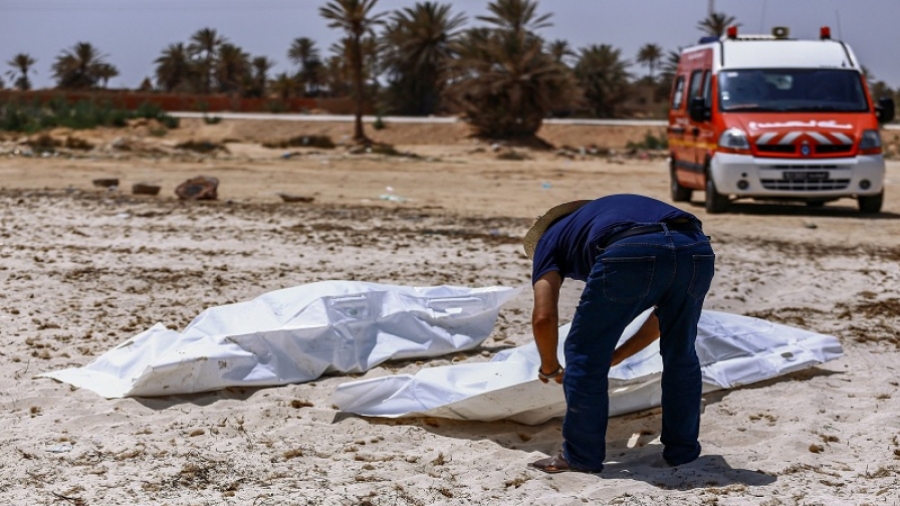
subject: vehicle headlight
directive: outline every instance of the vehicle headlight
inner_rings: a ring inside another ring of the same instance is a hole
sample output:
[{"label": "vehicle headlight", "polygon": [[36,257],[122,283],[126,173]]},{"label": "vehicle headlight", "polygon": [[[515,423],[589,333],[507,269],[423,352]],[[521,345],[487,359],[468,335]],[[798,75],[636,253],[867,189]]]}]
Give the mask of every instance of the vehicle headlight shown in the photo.
[{"label": "vehicle headlight", "polygon": [[718,144],[722,148],[737,150],[749,150],[750,148],[747,137],[744,131],[738,128],[729,128],[721,134]]},{"label": "vehicle headlight", "polygon": [[880,149],[882,146],[879,130],[870,129],[869,130],[865,130],[862,134],[860,141],[859,149],[863,150]]}]

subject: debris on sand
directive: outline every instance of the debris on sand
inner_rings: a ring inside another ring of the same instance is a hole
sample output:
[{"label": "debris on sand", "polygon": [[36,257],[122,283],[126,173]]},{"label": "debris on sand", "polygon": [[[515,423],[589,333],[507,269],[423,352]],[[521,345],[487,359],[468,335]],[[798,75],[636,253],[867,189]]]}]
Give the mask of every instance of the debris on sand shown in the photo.
[{"label": "debris on sand", "polygon": [[289,139],[270,142],[264,142],[263,147],[271,148],[307,147],[312,148],[333,149],[337,146],[330,137],[325,135],[301,135]]},{"label": "debris on sand", "polygon": [[197,176],[182,183],[174,190],[179,199],[186,200],[217,200],[217,189],[219,182],[217,178],[202,176]]},{"label": "debris on sand", "polygon": [[161,189],[162,188],[158,185],[147,183],[134,183],[132,186],[132,193],[136,195],[158,195]]},{"label": "debris on sand", "polygon": [[180,143],[175,146],[178,149],[196,152],[203,154],[207,154],[220,152],[229,153],[228,149],[221,143],[203,140],[203,141],[190,140],[185,142]]},{"label": "debris on sand", "polygon": [[280,193],[276,194],[286,203],[310,203],[314,201],[314,197],[284,193]]},{"label": "debris on sand", "polygon": [[108,188],[114,188],[118,187],[120,182],[118,178],[100,178],[92,180],[92,184],[97,187]]}]

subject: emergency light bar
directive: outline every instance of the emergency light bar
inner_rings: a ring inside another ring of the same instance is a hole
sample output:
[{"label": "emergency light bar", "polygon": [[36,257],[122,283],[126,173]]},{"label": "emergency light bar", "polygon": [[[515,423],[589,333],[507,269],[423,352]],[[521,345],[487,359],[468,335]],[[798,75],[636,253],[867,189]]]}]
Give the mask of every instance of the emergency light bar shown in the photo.
[{"label": "emergency light bar", "polygon": [[820,39],[822,40],[826,40],[831,39],[831,31],[829,26],[822,26],[820,29]]},{"label": "emergency light bar", "polygon": [[729,26],[727,29],[727,37],[730,39],[736,39],[738,35],[738,27],[736,26]]},{"label": "emergency light bar", "polygon": [[777,39],[787,39],[789,36],[789,28],[784,26],[777,26],[772,28],[772,35]]}]

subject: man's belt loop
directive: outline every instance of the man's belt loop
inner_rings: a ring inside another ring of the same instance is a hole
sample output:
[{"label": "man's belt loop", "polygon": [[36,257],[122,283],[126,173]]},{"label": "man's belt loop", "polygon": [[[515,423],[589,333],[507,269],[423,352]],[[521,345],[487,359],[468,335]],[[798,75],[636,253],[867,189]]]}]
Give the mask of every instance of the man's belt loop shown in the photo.
[{"label": "man's belt loop", "polygon": [[668,223],[664,222],[648,225],[639,225],[616,232],[607,237],[598,247],[601,250],[606,248],[613,243],[626,238],[641,235],[659,232],[664,232],[667,234],[673,231],[691,231],[702,232],[700,225],[694,221],[690,221],[683,223],[676,222]]}]

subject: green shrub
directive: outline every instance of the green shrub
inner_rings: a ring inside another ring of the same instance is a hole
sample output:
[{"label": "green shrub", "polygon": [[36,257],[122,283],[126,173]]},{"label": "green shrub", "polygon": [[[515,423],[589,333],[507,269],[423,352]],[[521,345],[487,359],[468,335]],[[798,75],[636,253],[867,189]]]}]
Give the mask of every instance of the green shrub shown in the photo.
[{"label": "green shrub", "polygon": [[143,102],[134,112],[134,116],[138,118],[151,119],[157,119],[166,114],[158,105],[147,102]]},{"label": "green shrub", "polygon": [[111,115],[110,122],[111,126],[117,127],[121,128],[127,126],[129,115],[127,111],[121,110],[115,110]]},{"label": "green shrub", "polygon": [[640,142],[629,141],[626,143],[626,147],[629,151],[648,150],[663,150],[668,149],[668,142],[665,133],[662,133],[658,136],[654,135],[653,132],[648,130],[645,134],[644,138]]},{"label": "green shrub", "polygon": [[179,128],[180,124],[180,118],[175,117],[168,115],[163,115],[163,117],[157,119],[168,129],[175,129]]},{"label": "green shrub", "polygon": [[60,96],[43,104],[37,101],[27,103],[19,101],[0,102],[0,130],[28,133],[59,127],[75,129],[89,129],[101,126],[116,127],[123,127],[127,125],[128,120],[138,118],[155,119],[170,129],[177,128],[180,123],[178,119],[168,115],[157,106],[150,104],[143,104],[134,112],[115,107],[108,101],[80,101],[72,105]]}]

